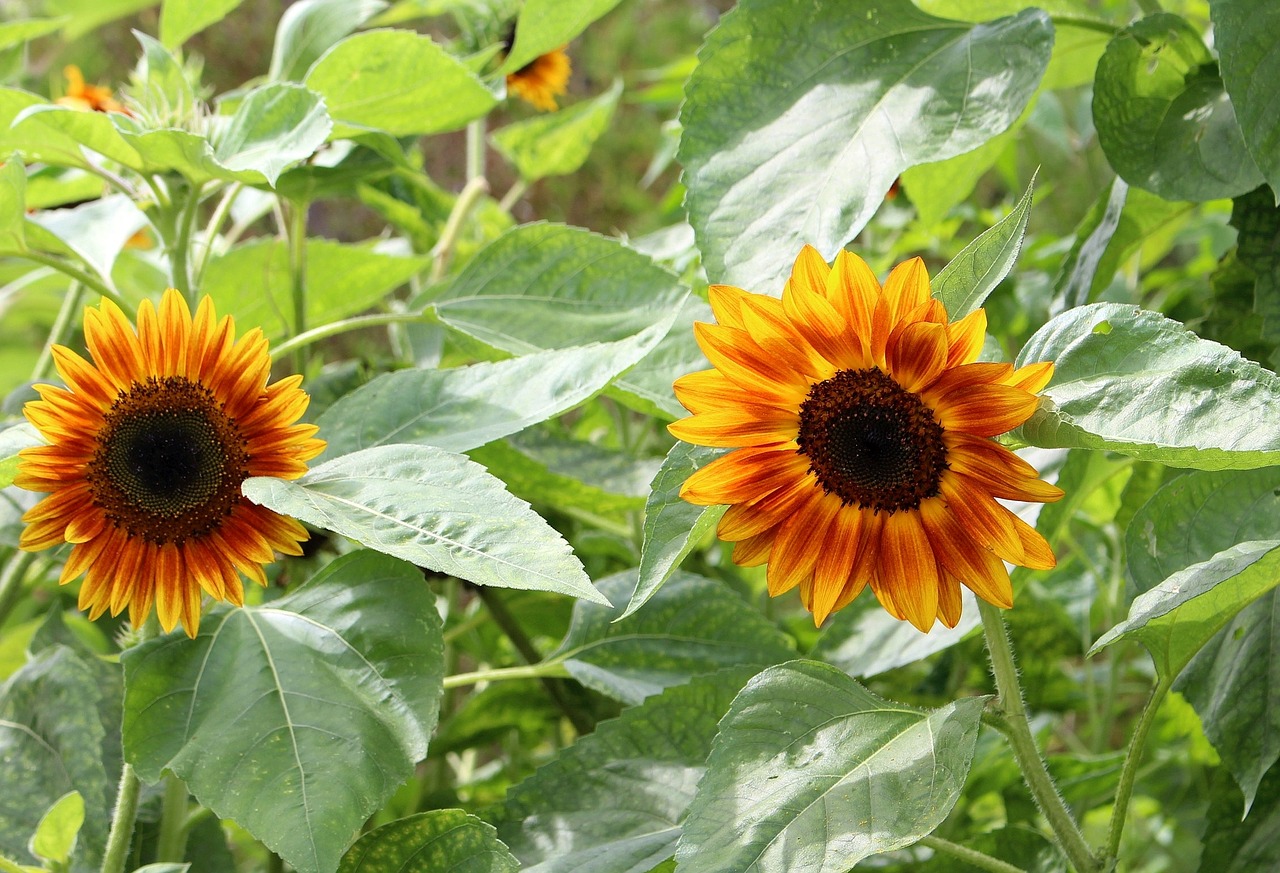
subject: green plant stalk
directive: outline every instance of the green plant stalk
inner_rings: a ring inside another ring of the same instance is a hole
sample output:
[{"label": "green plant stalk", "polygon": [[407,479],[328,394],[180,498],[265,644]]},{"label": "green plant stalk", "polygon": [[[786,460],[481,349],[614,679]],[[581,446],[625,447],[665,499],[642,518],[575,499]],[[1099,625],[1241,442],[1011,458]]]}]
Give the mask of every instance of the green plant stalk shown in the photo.
[{"label": "green plant stalk", "polygon": [[112,821],[101,868],[101,873],[124,873],[136,817],[140,790],[140,782],[132,766],[126,762],[123,766]]},{"label": "green plant stalk", "polygon": [[442,686],[446,689],[463,687],[485,682],[525,679],[549,679],[568,678],[570,675],[562,662],[557,660],[535,664],[455,674],[444,678]]},{"label": "green plant stalk", "polygon": [[469,180],[459,194],[439,239],[432,251],[434,259],[429,282],[434,283],[444,278],[460,233],[466,219],[479,198],[489,190],[488,181],[482,176],[475,176]]},{"label": "green plant stalk", "polygon": [[83,286],[77,282],[72,282],[63,300],[45,345],[32,371],[32,380],[37,382],[47,378],[51,371],[53,362],[52,351],[53,346],[63,344],[74,317],[82,302]]},{"label": "green plant stalk", "polygon": [[156,861],[162,863],[181,863],[184,859],[188,834],[188,789],[184,782],[171,773],[166,775],[159,832],[156,849]]},{"label": "green plant stalk", "polygon": [[190,258],[193,233],[201,197],[199,187],[190,189],[187,193],[187,199],[177,217],[175,229],[176,234],[170,254],[171,276],[173,287],[179,291],[192,309],[196,308],[195,292],[192,286],[190,268]]},{"label": "green plant stalk", "polygon": [[197,286],[202,285],[204,275],[214,247],[214,242],[224,223],[236,198],[244,187],[242,183],[237,182],[229,187],[215,208],[206,227],[205,233],[204,246],[193,276],[193,280]]},{"label": "green plant stalk", "polygon": [[419,323],[425,320],[424,312],[400,312],[357,316],[332,322],[306,331],[293,336],[273,348],[270,353],[273,362],[309,344],[343,333],[364,328],[406,323]]},{"label": "green plant stalk", "polygon": [[1163,10],[1158,0],[1137,0],[1137,4],[1144,15],[1153,15]]},{"label": "green plant stalk", "polygon": [[80,269],[55,256],[37,251],[27,250],[20,252],[6,252],[5,254],[33,261],[49,267],[64,274],[88,288],[116,303],[132,320],[136,315],[135,309],[114,289],[110,287],[86,271]]},{"label": "green plant stalk", "polygon": [[1025,870],[977,850],[940,838],[930,835],[922,838],[917,844],[948,854],[973,866],[996,873],[1026,873]]},{"label": "green plant stalk", "polygon": [[485,143],[486,125],[484,117],[468,123],[466,130],[466,137],[465,174],[468,182],[485,176]]},{"label": "green plant stalk", "polygon": [[37,557],[32,553],[16,549],[0,572],[0,628],[4,625],[10,614],[19,601],[23,592],[27,571]]},{"label": "green plant stalk", "polygon": [[1000,609],[978,598],[978,602],[993,674],[1007,728],[1006,733],[1025,782],[1071,863],[1079,873],[1092,873],[1098,869],[1097,861],[1061,797],[1046,767],[1032,734],[1014,661],[1011,645]]},{"label": "green plant stalk", "polygon": [[1154,687],[1132,735],[1118,782],[1106,849],[1105,860],[1112,860],[1118,857],[1118,853],[1139,763],[1146,744],[1146,740],[1160,706],[1172,685],[1172,679],[1161,677]]},{"label": "green plant stalk", "polygon": [[[307,302],[306,293],[307,278],[306,271],[306,229],[309,204],[305,201],[290,204],[288,229],[289,261],[292,284],[291,289],[293,308],[293,337],[303,334],[307,331],[306,306]],[[303,372],[305,363],[300,346],[293,351],[293,369],[295,373]]]}]

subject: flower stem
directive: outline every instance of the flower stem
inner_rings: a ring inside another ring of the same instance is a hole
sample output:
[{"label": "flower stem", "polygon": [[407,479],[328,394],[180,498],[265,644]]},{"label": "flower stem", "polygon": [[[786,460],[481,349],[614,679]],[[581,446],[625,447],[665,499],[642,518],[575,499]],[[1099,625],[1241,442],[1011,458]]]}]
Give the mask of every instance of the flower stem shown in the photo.
[{"label": "flower stem", "polygon": [[41,381],[49,375],[52,363],[52,347],[63,343],[73,319],[82,302],[83,286],[78,282],[72,281],[62,303],[45,345],[32,371],[32,381]]},{"label": "flower stem", "polygon": [[996,873],[1027,873],[1024,869],[1013,865],[982,852],[935,836],[925,836],[917,843],[919,844],[950,855],[976,867]]},{"label": "flower stem", "polygon": [[466,155],[465,174],[468,182],[485,175],[485,118],[480,118],[469,123],[466,129]]},{"label": "flower stem", "polygon": [[214,246],[214,242],[237,197],[243,189],[243,183],[237,182],[228,188],[214,210],[205,231],[205,235],[202,252],[194,273],[193,280],[197,285],[202,284],[204,274],[211,256]]},{"label": "flower stem", "polygon": [[182,295],[192,309],[196,309],[196,302],[191,280],[190,261],[192,238],[200,201],[200,191],[197,186],[186,191],[186,200],[176,220],[176,235],[170,255],[171,275],[173,285]]},{"label": "flower stem", "polygon": [[1132,735],[1118,783],[1110,826],[1105,859],[1115,859],[1118,855],[1121,839],[1138,767],[1145,745],[1147,736],[1154,722],[1156,714],[1172,684],[1170,679],[1162,677],[1154,687]]},{"label": "flower stem", "polygon": [[156,863],[181,863],[184,858],[188,833],[188,788],[182,780],[170,773],[166,775],[159,832],[156,849]]},{"label": "flower stem", "polygon": [[397,312],[357,316],[332,322],[306,331],[296,335],[275,346],[269,354],[273,362],[302,347],[329,337],[364,328],[405,323],[421,323],[426,319],[423,312]]},{"label": "flower stem", "polygon": [[36,557],[33,553],[19,550],[15,550],[0,572],[0,627],[2,627],[15,606],[19,601],[24,588],[26,573]]},{"label": "flower stem", "polygon": [[456,243],[466,219],[479,198],[489,190],[488,181],[482,176],[475,176],[470,179],[459,194],[440,237],[432,252],[435,259],[430,276],[430,282],[434,283],[440,281],[446,274]]},{"label": "flower stem", "polygon": [[543,679],[566,678],[570,675],[561,661],[551,661],[535,664],[455,674],[444,678],[442,686],[446,689],[469,686],[482,682],[524,679]]},{"label": "flower stem", "polygon": [[979,599],[978,604],[982,620],[994,678],[1007,728],[1006,733],[1025,782],[1072,864],[1079,873],[1091,873],[1097,869],[1096,859],[1061,797],[1046,767],[1032,734],[1021,691],[1011,645],[1000,609]]}]

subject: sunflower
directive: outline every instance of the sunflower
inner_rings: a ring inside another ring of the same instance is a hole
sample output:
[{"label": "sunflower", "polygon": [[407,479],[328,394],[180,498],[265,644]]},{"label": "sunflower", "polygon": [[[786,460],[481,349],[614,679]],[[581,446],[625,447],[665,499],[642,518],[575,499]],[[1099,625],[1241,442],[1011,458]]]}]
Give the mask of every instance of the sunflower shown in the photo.
[{"label": "sunflower", "polygon": [[297,521],[251,503],[241,495],[241,483],[250,476],[299,477],[324,446],[313,425],[295,423],[310,401],[295,375],[267,385],[270,363],[263,334],[255,328],[237,342],[231,317],[218,318],[207,296],[192,317],[182,296],[170,288],[157,309],[147,300],[139,307],[137,332],[117,305],[104,298],[99,309],[86,308],[84,331],[92,363],[63,346],[53,346],[54,360],[67,389],[37,384],[40,400],[27,403],[23,412],[49,444],[21,451],[16,485],[48,494],[25,514],[20,546],[28,551],[73,543],[59,582],[64,584],[84,574],[78,605],[94,620],[109,608],[114,616],[128,605],[130,621],[138,627],[155,604],[161,626],[168,632],[180,621],[190,637],[198,631],[202,591],[219,600],[243,605],[241,573],[265,586],[264,564],[273,560],[273,550],[296,555],[308,534]]},{"label": "sunflower", "polygon": [[67,65],[62,72],[67,80],[66,93],[55,101],[57,104],[85,111],[110,112],[119,112],[127,115],[131,114],[124,106],[115,99],[110,87],[86,84],[80,69],[74,65]]},{"label": "sunflower", "polygon": [[1063,491],[1039,479],[1036,469],[990,438],[1016,427],[1031,415],[1054,369],[1050,362],[1015,368],[1010,364],[977,362],[987,324],[982,309],[951,323],[941,303],[930,296],[928,273],[919,258],[896,266],[882,287],[863,260],[842,250],[832,267],[806,245],[779,299],[723,285],[710,287],[710,302],[718,324],[695,324],[695,336],[715,369],[688,374],[675,382],[676,396],[693,415],[669,426],[674,436],[691,443],[735,450],[696,471],[682,486],[681,497],[697,505],[730,504],[717,527],[720,538],[734,542],[733,561],[746,567],[767,563],[767,585],[774,597],[798,586],[803,603],[819,625],[869,585],[886,611],[926,632],[937,618],[952,628],[960,618],[962,584],[993,605],[1010,608],[1013,594],[1004,561],[1044,570],[1056,564],[1047,542],[995,498],[1042,502],[1058,500]]},{"label": "sunflower", "polygon": [[570,60],[563,47],[539,56],[519,69],[506,76],[507,89],[541,111],[553,111],[558,108],[556,97],[565,94],[571,73]]}]

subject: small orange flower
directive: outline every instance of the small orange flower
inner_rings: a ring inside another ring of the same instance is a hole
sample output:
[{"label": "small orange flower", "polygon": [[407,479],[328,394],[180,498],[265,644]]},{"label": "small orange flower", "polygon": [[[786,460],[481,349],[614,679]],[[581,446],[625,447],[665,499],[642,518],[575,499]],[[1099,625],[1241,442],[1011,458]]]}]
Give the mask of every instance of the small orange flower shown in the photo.
[{"label": "small orange flower", "polygon": [[140,305],[136,331],[116,304],[104,298],[99,309],[86,308],[84,331],[92,362],[61,345],[52,347],[57,370],[68,388],[37,384],[40,400],[26,403],[24,413],[49,444],[21,450],[15,485],[48,494],[26,513],[19,547],[33,551],[73,543],[60,580],[63,585],[84,574],[78,605],[94,620],[109,608],[114,616],[127,606],[132,624],[140,626],[155,604],[161,626],[168,632],[180,621],[190,637],[198,632],[202,591],[219,600],[243,604],[242,573],[265,586],[263,565],[273,560],[273,551],[297,555],[308,533],[297,521],[245,500],[240,484],[251,475],[298,479],[324,447],[313,425],[295,423],[310,401],[295,375],[267,385],[270,364],[265,337],[256,328],[237,341],[231,317],[218,320],[210,298],[202,300],[193,319],[182,296],[170,288],[157,309],[147,300]]},{"label": "small orange flower", "polygon": [[110,112],[117,112],[129,115],[128,110],[114,98],[112,90],[105,86],[86,84],[80,69],[74,65],[67,65],[63,71],[67,81],[67,89],[65,95],[56,99],[57,104],[85,111]]},{"label": "small orange flower", "polygon": [[951,323],[941,303],[930,296],[928,274],[918,258],[897,266],[882,287],[864,261],[843,250],[830,267],[815,249],[805,246],[779,299],[727,286],[711,286],[709,299],[718,324],[695,324],[695,338],[715,368],[679,378],[675,394],[692,415],[668,427],[675,436],[690,443],[735,449],[692,474],[681,489],[681,497],[697,505],[730,505],[717,527],[720,538],[734,542],[733,561],[747,567],[768,563],[767,586],[774,597],[796,587],[818,625],[869,585],[886,611],[926,632],[937,619],[954,628],[961,615],[961,584],[995,606],[1012,606],[1012,588],[1004,561],[1034,568],[1052,568],[1057,561],[1044,538],[996,500],[1057,501],[1064,492],[1040,479],[1034,467],[991,439],[1028,420],[1054,370],[1050,362],[1015,369],[1011,364],[978,362],[987,323],[982,309]]},{"label": "small orange flower", "polygon": [[563,47],[538,57],[518,70],[507,75],[506,80],[508,90],[542,111],[555,111],[558,107],[556,97],[566,93],[571,71],[570,60]]}]

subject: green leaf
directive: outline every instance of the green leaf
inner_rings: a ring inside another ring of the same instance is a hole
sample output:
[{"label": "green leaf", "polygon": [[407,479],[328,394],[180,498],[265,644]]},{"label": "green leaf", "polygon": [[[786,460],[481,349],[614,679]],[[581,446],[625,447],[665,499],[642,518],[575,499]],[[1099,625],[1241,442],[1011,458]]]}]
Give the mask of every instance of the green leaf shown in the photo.
[{"label": "green leaf", "polygon": [[327,49],[388,6],[383,0],[299,0],[286,8],[278,23],[268,75],[268,80],[302,80],[310,67]]},{"label": "green leaf", "polygon": [[695,340],[693,324],[698,321],[710,323],[715,320],[705,300],[690,294],[683,305],[679,306],[674,324],[657,347],[629,371],[616,380],[610,392],[632,408],[661,419],[672,420],[684,417],[688,413],[675,397],[672,386],[674,380],[684,374],[711,367]]},{"label": "green leaf", "polygon": [[104,694],[109,693],[92,666],[67,646],[56,645],[34,653],[28,663],[0,687],[0,760],[4,761],[4,790],[0,792],[0,853],[23,864],[38,861],[28,853],[28,840],[37,830],[44,813],[68,792],[76,791],[82,796],[86,813],[72,859],[79,870],[99,867],[106,839],[116,774],[107,774],[104,761],[108,734],[98,711]]},{"label": "green leaf", "polygon": [[[111,113],[82,112],[68,107],[45,103],[28,103],[24,109],[15,114],[5,139],[6,145],[19,149],[30,160],[46,160],[57,165],[84,167],[90,166],[79,146],[83,146],[131,169],[141,171],[144,165],[141,157],[133,146],[125,140],[115,126]],[[11,91],[9,100],[15,103],[22,98]]]},{"label": "green leaf", "polygon": [[1033,94],[1051,55],[1052,26],[1047,15],[1033,8],[987,24],[972,25],[927,15],[908,3],[883,4],[872,0],[747,0],[725,15],[703,44],[686,89],[679,154],[688,191],[686,203],[709,279],[778,295],[802,244],[813,244],[828,260],[865,225],[900,172],[915,164],[941,160],[974,149],[1012,124]]},{"label": "green leaf", "polygon": [[1018,365],[1053,360],[1056,371],[1039,408],[1018,432],[1025,442],[1044,447],[1078,447],[1116,451],[1140,459],[1199,469],[1250,469],[1280,463],[1280,378],[1224,346],[1199,338],[1165,316],[1128,305],[1098,303],[1066,311],[1051,320],[1031,337],[1017,358]]},{"label": "green leaf", "polygon": [[622,91],[622,80],[616,80],[607,92],[591,100],[581,102],[557,112],[538,115],[523,121],[508,124],[490,135],[490,142],[517,170],[524,181],[531,182],[547,177],[574,173],[583,165],[596,141],[608,129]]},{"label": "green leaf", "polygon": [[217,139],[215,156],[222,165],[233,171],[256,170],[273,186],[284,169],[309,157],[324,143],[332,127],[322,99],[317,94],[299,85],[277,82],[251,90],[238,105],[234,115]]},{"label": "green leaf", "polygon": [[24,227],[26,218],[25,207],[25,197],[26,175],[25,168],[20,160],[8,160],[0,169],[0,250],[8,252],[21,252],[26,250]]},{"label": "green leaf", "polygon": [[[651,597],[643,610],[623,619],[621,606],[611,608],[582,603],[575,604],[571,627],[560,647],[550,658],[563,659],[570,674],[582,684],[629,704],[635,704],[667,687],[688,681],[690,677],[739,664],[769,665],[795,657],[791,640],[721,582],[679,571]],[[600,592],[620,604],[635,587],[636,571],[626,571],[599,581]]]},{"label": "green leaf", "polygon": [[842,873],[867,856],[911,845],[940,825],[958,799],[973,756],[984,699],[966,698],[927,713],[881,699],[832,666],[809,661],[795,661],[763,670],[738,694],[722,721],[684,826],[676,859],[682,873],[731,870],[743,872],[802,869],[816,873]]},{"label": "green leaf", "polygon": [[581,33],[593,22],[618,5],[619,0],[526,0],[522,7],[516,24],[515,41],[499,72],[505,73],[520,69],[540,56],[564,46]]},{"label": "green leaf", "polygon": [[[146,217],[129,196],[122,194],[113,194],[74,207],[38,212],[29,217],[29,221],[56,237],[56,250],[67,249],[105,279],[109,279],[115,262],[127,241],[137,232],[149,224]],[[32,247],[45,248],[33,233],[30,242]]]},{"label": "green leaf", "polygon": [[718,523],[728,506],[698,506],[685,502],[679,495],[680,487],[695,471],[726,452],[721,449],[714,449],[678,442],[668,453],[661,468],[653,480],[645,508],[642,545],[637,584],[621,617],[625,619],[645,604],[670,577],[683,560]]},{"label": "green leaf", "polygon": [[63,16],[51,18],[32,18],[12,20],[0,23],[0,50],[6,49],[23,44],[29,41],[54,32],[68,22],[69,18]]},{"label": "green leaf", "polygon": [[1139,639],[1151,652],[1158,673],[1167,680],[1177,676],[1200,648],[1240,610],[1280,583],[1280,539],[1246,541],[1220,551],[1207,560],[1193,564],[1173,574],[1158,585],[1138,596],[1131,605],[1127,619],[1106,632],[1089,651],[1090,656],[1120,639]]},{"label": "green leaf", "polygon": [[1093,116],[1100,144],[1114,170],[1131,185],[1142,187],[1166,199],[1200,201],[1237,196],[1261,184],[1262,177],[1246,149],[1236,115],[1212,56],[1195,29],[1181,16],[1158,12],[1131,25],[1114,36],[1098,64],[1093,94]]},{"label": "green leaf", "polygon": [[943,302],[950,320],[955,321],[981,307],[986,298],[1012,269],[1022,245],[1032,203],[1033,180],[1011,212],[965,247],[932,281],[933,296]]},{"label": "green leaf", "polygon": [[1210,0],[1209,5],[1214,28],[1215,47],[1219,55],[1225,87],[1230,96],[1245,143],[1254,161],[1280,202],[1280,107],[1275,102],[1272,89],[1263,84],[1280,80],[1280,60],[1273,48],[1280,42],[1280,9],[1274,4],[1258,4],[1249,0]]},{"label": "green leaf", "polygon": [[40,821],[30,843],[30,850],[32,854],[46,861],[62,864],[67,862],[74,848],[78,834],[85,821],[85,805],[83,796],[77,791],[71,791],[57,800]]},{"label": "green leaf", "polygon": [[593,586],[565,540],[523,502],[506,492],[501,482],[466,457],[429,446],[387,445],[347,454],[318,466],[296,482],[260,476],[246,480],[242,492],[253,502],[348,537],[364,545],[424,567],[482,585],[552,591],[607,604]]},{"label": "green leaf", "polygon": [[194,85],[182,61],[161,42],[135,29],[132,33],[140,44],[141,55],[134,72],[133,98],[145,109],[143,117],[150,119],[150,124],[145,124],[139,119],[125,119],[134,133],[142,133],[165,127],[188,129],[198,109]]},{"label": "green leaf", "polygon": [[1256,800],[1245,816],[1241,816],[1241,799],[1239,791],[1224,774],[1218,774],[1209,786],[1202,856],[1198,872],[1203,873],[1253,873],[1280,868],[1280,840],[1275,839],[1280,827],[1280,769],[1273,769],[1261,783]]},{"label": "green leaf", "polygon": [[808,656],[832,664],[851,676],[869,678],[918,661],[957,644],[981,624],[977,603],[970,591],[965,587],[962,591],[962,615],[955,628],[947,628],[940,623],[924,635],[909,623],[896,619],[885,610],[873,596],[865,594],[830,618]]},{"label": "green leaf", "polygon": [[305,77],[306,86],[322,95],[336,124],[332,137],[348,137],[366,131],[384,131],[396,136],[421,135],[460,129],[470,121],[484,116],[497,101],[473,73],[428,37],[404,30],[377,30],[352,35],[335,44],[318,59]]},{"label": "green leaf", "polygon": [[342,398],[326,410],[318,422],[328,443],[327,456],[332,457],[372,446],[399,443],[427,444],[458,453],[473,449],[564,412],[589,399],[653,348],[670,327],[671,317],[624,340],[536,353],[509,360],[441,370],[403,370],[384,374]]},{"label": "green leaf", "polygon": [[66,16],[68,21],[63,35],[68,42],[73,41],[85,34],[93,32],[103,24],[134,13],[157,4],[157,0],[49,0],[45,5],[49,12]]},{"label": "green leaf", "polygon": [[507,793],[498,827],[499,835],[525,867],[547,873],[585,873],[589,871],[647,871],[673,854],[684,816],[709,752],[717,724],[738,692],[754,672],[752,668],[736,667],[692,679],[688,684],[671,687],[624,711],[619,718],[606,721]]},{"label": "green leaf", "polygon": [[162,7],[159,28],[161,43],[170,48],[176,48],[194,34],[219,21],[241,4],[244,0],[164,0]]},{"label": "green leaf", "polygon": [[[1274,590],[1243,609],[1197,653],[1178,680],[1177,687],[1198,712],[1206,734],[1244,791],[1246,808],[1252,803],[1261,778],[1280,756],[1280,702],[1275,696],[1269,674],[1280,646],[1280,632],[1273,627],[1278,594]],[[1147,591],[1166,577],[1237,543],[1258,540],[1280,540],[1280,467],[1251,471],[1193,472],[1166,483],[1135,515],[1126,532],[1127,566],[1137,590]]]},{"label": "green leaf", "polygon": [[492,826],[459,809],[443,809],[404,817],[365,834],[347,852],[338,868],[339,873],[434,873],[447,870],[451,873],[515,873],[519,868],[518,862],[498,839]]},{"label": "green leaf", "polygon": [[173,633],[128,650],[122,657],[126,674],[124,738],[127,755],[143,779],[156,782],[167,769],[185,781],[199,802],[223,818],[235,820],[302,873],[331,873],[369,815],[380,807],[426,754],[442,694],[443,658],[441,627],[433,596],[416,568],[377,553],[361,551],[338,558],[306,584],[263,607],[221,607],[204,618],[196,640]]},{"label": "green leaf", "polygon": [[[429,265],[429,259],[382,254],[367,247],[311,238],[306,244],[305,259],[307,278],[307,323],[311,325],[331,322],[360,312],[372,306]],[[261,327],[269,339],[285,336],[292,328],[291,276],[287,246],[281,241],[257,240],[235,247],[212,260],[207,269],[202,290],[217,301],[219,313],[234,315],[239,328]]]}]

